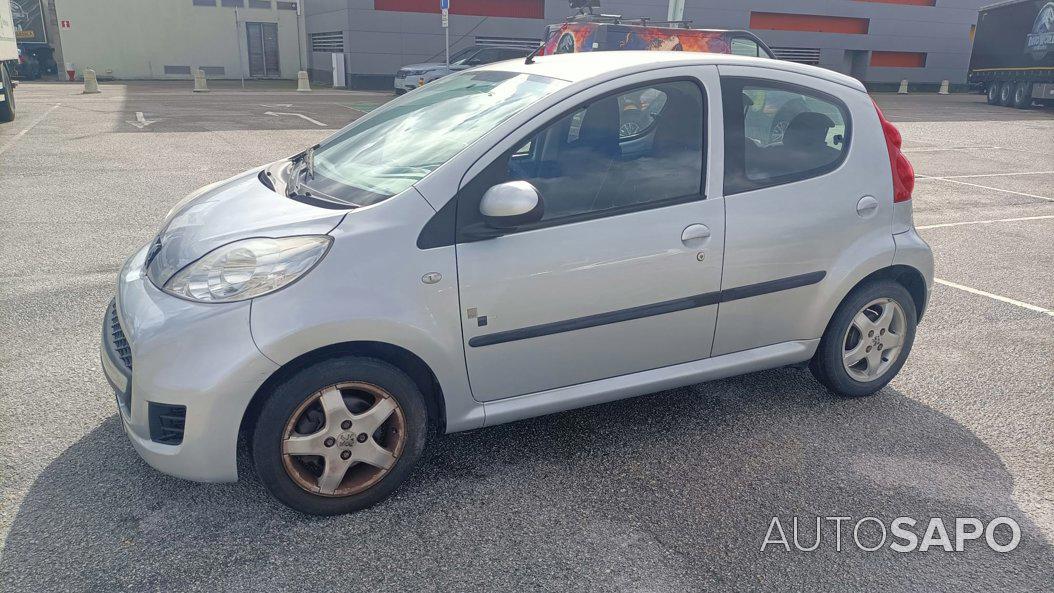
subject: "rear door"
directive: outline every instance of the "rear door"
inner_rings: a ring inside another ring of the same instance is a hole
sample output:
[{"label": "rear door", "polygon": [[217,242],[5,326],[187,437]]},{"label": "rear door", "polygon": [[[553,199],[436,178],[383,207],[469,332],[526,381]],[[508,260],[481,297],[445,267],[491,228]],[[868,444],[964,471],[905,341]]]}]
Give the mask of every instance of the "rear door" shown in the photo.
[{"label": "rear door", "polygon": [[714,346],[714,356],[787,341],[819,338],[843,292],[867,272],[892,264],[892,187],[888,157],[872,103],[865,93],[834,83],[794,73],[758,68],[721,66],[720,70],[725,116],[725,143],[723,193],[726,203],[726,239],[722,298]]},{"label": "rear door", "polygon": [[[490,163],[463,188],[457,199],[458,236],[457,259],[466,359],[474,397],[484,401],[526,394],[705,358],[710,355],[720,283],[724,217],[722,200],[706,198],[707,140],[720,102],[706,87],[716,83],[716,67],[670,70],[670,78],[654,81],[654,75],[630,77],[622,84],[594,89],[588,99],[571,99],[547,112],[483,158]],[[516,178],[535,184],[545,203],[542,221],[490,238],[478,212],[480,196],[491,186]]]}]

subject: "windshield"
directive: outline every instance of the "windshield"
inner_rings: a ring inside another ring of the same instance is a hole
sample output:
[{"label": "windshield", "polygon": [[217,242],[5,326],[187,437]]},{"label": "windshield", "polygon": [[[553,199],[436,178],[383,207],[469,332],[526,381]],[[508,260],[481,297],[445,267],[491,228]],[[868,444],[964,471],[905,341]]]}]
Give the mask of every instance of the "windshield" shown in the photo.
[{"label": "windshield", "polygon": [[466,71],[437,80],[386,104],[359,125],[352,125],[324,141],[313,153],[313,175],[302,165],[295,174],[300,182],[295,190],[356,206],[373,204],[405,190],[502,122],[542,98],[567,85],[566,81],[534,75],[492,71]]},{"label": "windshield", "polygon": [[455,53],[450,56],[450,64],[456,64],[469,58],[480,50],[480,48],[472,46],[461,50]]}]

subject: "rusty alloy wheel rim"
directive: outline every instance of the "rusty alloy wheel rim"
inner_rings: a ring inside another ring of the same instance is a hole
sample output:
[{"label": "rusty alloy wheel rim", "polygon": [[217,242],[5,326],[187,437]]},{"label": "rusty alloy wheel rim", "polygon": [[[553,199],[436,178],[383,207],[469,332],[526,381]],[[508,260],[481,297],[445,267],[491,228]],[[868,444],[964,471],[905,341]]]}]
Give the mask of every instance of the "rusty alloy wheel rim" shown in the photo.
[{"label": "rusty alloy wheel rim", "polygon": [[[344,497],[361,493],[374,485],[390,472],[401,455],[407,438],[405,416],[396,398],[381,387],[369,383],[353,381],[335,384],[324,388],[308,396],[289,417],[283,430],[281,446],[283,466],[288,476],[302,489],[313,494],[330,497]],[[317,419],[320,411],[325,422],[307,435],[297,432],[297,425],[302,421]],[[348,407],[349,399],[360,410],[357,414]]]}]

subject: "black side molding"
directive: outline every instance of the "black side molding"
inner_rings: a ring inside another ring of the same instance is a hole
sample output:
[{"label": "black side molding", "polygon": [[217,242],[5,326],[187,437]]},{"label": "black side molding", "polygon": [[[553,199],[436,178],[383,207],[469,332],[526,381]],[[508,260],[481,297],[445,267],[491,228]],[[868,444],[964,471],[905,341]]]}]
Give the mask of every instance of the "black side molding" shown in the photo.
[{"label": "black side molding", "polygon": [[470,347],[480,347],[567,332],[653,316],[660,315],[787,290],[819,283],[826,275],[826,271],[818,271],[744,286],[646,305],[571,319],[493,333],[471,338],[468,343]]}]

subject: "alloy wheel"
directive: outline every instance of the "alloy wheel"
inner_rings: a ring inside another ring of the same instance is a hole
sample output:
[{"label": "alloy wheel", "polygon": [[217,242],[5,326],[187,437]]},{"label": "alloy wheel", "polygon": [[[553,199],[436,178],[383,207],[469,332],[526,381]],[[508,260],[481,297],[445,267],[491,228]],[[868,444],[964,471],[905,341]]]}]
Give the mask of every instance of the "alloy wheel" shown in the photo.
[{"label": "alloy wheel", "polygon": [[378,386],[362,382],[346,382],[327,387],[309,396],[291,415],[284,428],[281,447],[283,465],[287,474],[301,488],[314,494],[332,497],[350,496],[365,491],[382,479],[392,468],[402,453],[407,437],[405,416],[396,398]]},{"label": "alloy wheel", "polygon": [[903,346],[906,332],[906,316],[900,304],[889,298],[879,298],[868,303],[854,316],[843,338],[842,362],[846,371],[853,380],[866,383],[875,380],[888,370],[897,360]]}]

